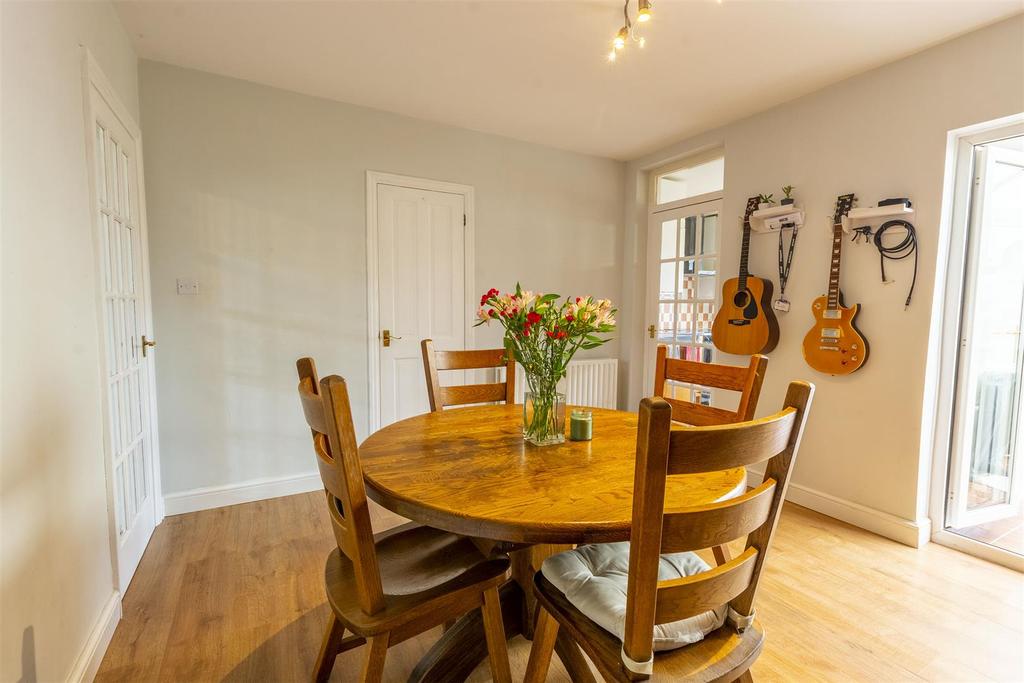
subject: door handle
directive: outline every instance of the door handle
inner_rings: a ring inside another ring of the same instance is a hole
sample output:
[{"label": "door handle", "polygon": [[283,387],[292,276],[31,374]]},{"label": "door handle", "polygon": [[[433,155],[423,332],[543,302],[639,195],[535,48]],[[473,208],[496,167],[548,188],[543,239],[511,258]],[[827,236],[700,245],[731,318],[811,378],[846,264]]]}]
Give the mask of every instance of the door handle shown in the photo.
[{"label": "door handle", "polygon": [[145,358],[147,355],[147,347],[156,347],[156,341],[154,340],[148,339],[146,335],[142,335],[141,339],[141,343],[142,353]]},{"label": "door handle", "polygon": [[392,339],[403,339],[399,336],[395,336],[391,334],[390,330],[384,329],[381,334],[382,340],[382,345],[385,347],[390,347]]},{"label": "door handle", "polygon": [[656,327],[654,324],[650,324],[648,328],[649,338],[654,339],[656,335]]}]

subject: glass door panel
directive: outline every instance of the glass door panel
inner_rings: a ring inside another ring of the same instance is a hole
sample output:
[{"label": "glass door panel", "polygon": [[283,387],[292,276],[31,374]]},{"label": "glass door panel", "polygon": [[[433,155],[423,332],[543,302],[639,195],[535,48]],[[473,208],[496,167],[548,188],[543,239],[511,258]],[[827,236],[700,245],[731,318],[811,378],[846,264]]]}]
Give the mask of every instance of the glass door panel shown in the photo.
[{"label": "glass door panel", "polygon": [[1022,382],[1024,363],[1024,266],[1024,158],[1024,136],[975,146],[967,266],[957,378],[956,415],[948,481],[946,529],[1024,555],[1024,518],[1021,506],[1022,473],[1024,456]]}]

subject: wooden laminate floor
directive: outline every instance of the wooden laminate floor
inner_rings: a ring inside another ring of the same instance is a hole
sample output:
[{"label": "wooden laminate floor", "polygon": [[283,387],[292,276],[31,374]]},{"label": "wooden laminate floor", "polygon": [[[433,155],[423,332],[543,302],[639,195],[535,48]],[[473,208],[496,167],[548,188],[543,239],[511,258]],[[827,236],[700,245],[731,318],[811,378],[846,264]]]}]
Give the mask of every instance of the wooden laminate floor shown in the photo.
[{"label": "wooden laminate floor", "polygon": [[[808,510],[787,503],[756,606],[768,636],[767,647],[752,669],[758,681],[1024,681],[1024,575],[934,544],[917,551]],[[328,616],[322,584],[324,558],[334,546],[322,493],[310,493],[167,518],[156,531],[123,602],[124,614],[101,666],[96,681],[308,681]],[[439,629],[389,649],[385,680],[402,682],[439,633]],[[359,649],[339,657],[332,680],[356,680]],[[510,644],[513,677],[521,681],[530,645],[519,637]],[[378,508],[374,525],[379,531],[400,519]],[[549,680],[567,681],[564,670],[554,662]],[[489,680],[485,663],[471,680]]]}]

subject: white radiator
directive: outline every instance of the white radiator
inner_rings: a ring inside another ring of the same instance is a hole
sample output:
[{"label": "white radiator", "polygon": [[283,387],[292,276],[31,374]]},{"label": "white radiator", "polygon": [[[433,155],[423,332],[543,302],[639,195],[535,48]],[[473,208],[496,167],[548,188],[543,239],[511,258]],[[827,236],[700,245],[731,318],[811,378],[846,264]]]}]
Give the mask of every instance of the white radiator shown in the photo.
[{"label": "white radiator", "polygon": [[[595,407],[613,409],[617,408],[617,359],[587,359],[570,361],[567,376],[559,385],[560,391],[564,391],[568,405]],[[522,365],[516,364],[516,403],[522,403],[524,392],[527,386]]]}]

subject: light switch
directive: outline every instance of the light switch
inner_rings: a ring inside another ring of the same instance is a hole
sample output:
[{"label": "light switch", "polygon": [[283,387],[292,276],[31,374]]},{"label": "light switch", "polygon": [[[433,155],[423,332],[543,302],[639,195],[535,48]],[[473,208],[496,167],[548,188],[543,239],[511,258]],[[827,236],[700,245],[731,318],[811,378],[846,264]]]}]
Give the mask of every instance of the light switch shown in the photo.
[{"label": "light switch", "polygon": [[178,278],[177,281],[177,295],[199,295],[199,280]]}]

